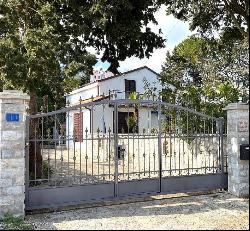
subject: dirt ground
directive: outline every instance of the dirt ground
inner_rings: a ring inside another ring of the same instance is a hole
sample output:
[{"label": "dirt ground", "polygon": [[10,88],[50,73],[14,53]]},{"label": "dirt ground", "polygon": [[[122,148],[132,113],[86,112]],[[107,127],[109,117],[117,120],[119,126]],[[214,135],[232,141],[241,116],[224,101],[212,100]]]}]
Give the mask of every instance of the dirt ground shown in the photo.
[{"label": "dirt ground", "polygon": [[185,194],[181,197],[163,199],[157,198],[149,201],[99,207],[52,213],[32,215],[26,216],[26,222],[33,225],[36,230],[125,230],[249,230],[249,199],[243,199],[235,197],[226,192],[218,193],[192,196]]}]

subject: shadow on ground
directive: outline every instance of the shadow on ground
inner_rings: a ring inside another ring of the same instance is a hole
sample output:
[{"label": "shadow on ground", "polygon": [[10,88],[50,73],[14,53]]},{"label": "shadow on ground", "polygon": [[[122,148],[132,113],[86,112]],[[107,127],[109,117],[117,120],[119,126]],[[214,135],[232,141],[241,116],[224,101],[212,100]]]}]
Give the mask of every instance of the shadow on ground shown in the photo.
[{"label": "shadow on ground", "polygon": [[[92,220],[96,220],[97,221],[102,219],[117,218],[126,218],[129,220],[130,217],[148,217],[149,219],[153,216],[158,216],[189,215],[193,214],[198,216],[207,212],[212,212],[221,211],[232,214],[246,212],[249,210],[249,199],[241,199],[234,197],[227,193],[217,193],[217,194],[194,196],[185,197],[150,201],[128,204],[116,205],[92,208],[74,210],[54,213],[31,215],[27,216],[27,221],[35,224],[37,228],[45,228],[50,225],[49,229],[57,229],[56,224],[75,221],[85,221],[86,223]],[[220,219],[219,217],[210,219]]]}]

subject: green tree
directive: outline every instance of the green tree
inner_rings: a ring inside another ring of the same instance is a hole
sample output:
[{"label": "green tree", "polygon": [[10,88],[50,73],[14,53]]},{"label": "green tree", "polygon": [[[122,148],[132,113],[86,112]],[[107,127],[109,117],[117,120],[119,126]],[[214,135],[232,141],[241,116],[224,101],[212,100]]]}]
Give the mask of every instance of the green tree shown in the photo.
[{"label": "green tree", "polygon": [[172,54],[168,53],[162,72],[162,77],[161,79],[163,83],[169,83],[175,86],[175,89],[168,88],[164,90],[163,95],[164,100],[172,103],[176,103],[183,106],[195,109],[209,115],[213,115],[218,117],[224,115],[222,108],[231,102],[236,102],[241,99],[246,102],[249,97],[248,89],[249,85],[249,75],[248,66],[249,62],[248,45],[243,43],[241,40],[232,41],[227,44],[221,39],[215,40],[204,39],[193,36],[184,41],[175,48]]},{"label": "green tree", "polygon": [[159,0],[158,3],[167,5],[167,14],[173,14],[177,18],[184,21],[188,21],[190,24],[190,29],[193,30],[197,29],[199,32],[204,33],[212,34],[213,30],[219,31],[224,28],[230,28],[231,34],[233,35],[237,33],[246,38],[250,37],[249,36],[249,0]]},{"label": "green tree", "polygon": [[[110,70],[116,73],[119,66],[119,61],[135,55],[141,58],[150,56],[154,48],[163,47],[164,41],[159,34],[154,33],[146,26],[151,22],[155,23],[154,12],[158,9],[153,0],[145,0],[135,1],[129,0],[117,1],[111,0],[107,1],[99,0],[95,1],[61,0],[56,1],[42,0],[0,0],[0,88],[13,88],[22,90],[31,94],[30,107],[30,113],[34,114],[38,112],[37,98],[41,103],[43,95],[48,95],[51,102],[58,105],[64,101],[64,94],[80,84],[87,81],[88,77],[92,71],[92,67],[96,62],[96,57],[88,53],[87,48],[92,46],[99,51],[103,51],[102,61],[107,61],[111,63]],[[32,121],[30,128],[30,138],[35,137],[35,131],[39,131],[38,121]],[[42,159],[38,147],[37,162],[41,164],[37,168],[37,177],[41,176],[42,171],[41,167]],[[30,152],[30,161],[34,163],[34,143],[31,143]],[[141,30],[145,26],[145,31]]]}]

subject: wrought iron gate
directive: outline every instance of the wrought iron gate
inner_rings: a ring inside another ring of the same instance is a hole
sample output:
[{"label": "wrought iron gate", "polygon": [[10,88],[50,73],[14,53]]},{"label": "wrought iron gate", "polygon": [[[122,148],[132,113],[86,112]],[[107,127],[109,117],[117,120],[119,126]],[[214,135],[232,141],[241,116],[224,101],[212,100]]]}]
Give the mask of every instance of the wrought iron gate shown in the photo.
[{"label": "wrought iron gate", "polygon": [[200,191],[227,188],[227,158],[224,154],[224,142],[223,138],[224,120],[205,115],[190,109],[162,102],[139,100],[105,100],[97,102],[92,102],[65,108],[57,111],[29,116],[27,120],[26,185],[26,210],[57,207],[138,195],[166,193]]}]

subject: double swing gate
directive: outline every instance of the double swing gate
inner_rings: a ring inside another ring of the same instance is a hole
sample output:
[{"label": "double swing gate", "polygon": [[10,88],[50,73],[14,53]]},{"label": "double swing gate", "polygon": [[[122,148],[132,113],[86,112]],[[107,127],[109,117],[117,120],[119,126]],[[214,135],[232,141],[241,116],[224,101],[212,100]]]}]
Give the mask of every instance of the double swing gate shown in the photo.
[{"label": "double swing gate", "polygon": [[27,118],[26,169],[26,210],[59,207],[134,196],[167,193],[203,191],[227,188],[227,158],[224,154],[224,119],[205,115],[190,109],[162,102],[138,100],[103,100],[98,102],[82,103],[76,106],[67,107],[57,111],[32,115]]}]

